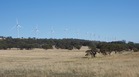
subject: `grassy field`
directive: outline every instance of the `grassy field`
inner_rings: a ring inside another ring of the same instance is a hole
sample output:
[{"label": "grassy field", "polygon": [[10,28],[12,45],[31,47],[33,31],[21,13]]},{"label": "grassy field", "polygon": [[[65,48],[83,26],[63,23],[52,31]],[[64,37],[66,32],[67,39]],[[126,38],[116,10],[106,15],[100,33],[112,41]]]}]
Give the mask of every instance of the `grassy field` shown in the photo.
[{"label": "grassy field", "polygon": [[85,55],[85,51],[83,50],[71,50],[73,51],[65,50],[59,50],[53,49],[55,50],[48,50],[37,49],[33,50],[0,50],[0,77],[139,77],[139,52],[134,53],[118,54],[110,56],[102,56],[91,59],[86,58],[84,55]]}]

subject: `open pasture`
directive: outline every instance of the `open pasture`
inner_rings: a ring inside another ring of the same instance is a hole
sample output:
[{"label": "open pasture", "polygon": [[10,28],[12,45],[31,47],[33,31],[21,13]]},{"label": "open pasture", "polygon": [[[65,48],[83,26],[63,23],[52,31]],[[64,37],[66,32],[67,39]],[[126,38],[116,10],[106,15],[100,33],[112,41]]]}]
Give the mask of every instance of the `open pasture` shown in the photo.
[{"label": "open pasture", "polygon": [[109,56],[100,56],[95,58],[89,59],[84,56],[85,54],[85,50],[71,50],[73,51],[59,49],[47,50],[39,49],[36,49],[32,50],[0,50],[0,77],[139,77],[139,52],[135,52],[123,54],[117,54]]}]

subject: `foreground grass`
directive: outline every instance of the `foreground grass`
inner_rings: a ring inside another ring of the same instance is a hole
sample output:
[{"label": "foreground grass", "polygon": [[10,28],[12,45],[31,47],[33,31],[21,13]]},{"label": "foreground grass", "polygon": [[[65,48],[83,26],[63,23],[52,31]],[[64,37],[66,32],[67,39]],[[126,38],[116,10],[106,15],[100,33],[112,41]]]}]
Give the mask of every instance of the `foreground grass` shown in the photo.
[{"label": "foreground grass", "polygon": [[84,57],[85,53],[84,51],[80,51],[76,50],[68,52],[70,51],[66,50],[33,50],[29,51],[25,50],[19,51],[21,50],[0,50],[0,77],[139,77],[139,54],[138,52],[136,53],[118,54],[110,56],[96,57],[98,58],[89,59]]}]

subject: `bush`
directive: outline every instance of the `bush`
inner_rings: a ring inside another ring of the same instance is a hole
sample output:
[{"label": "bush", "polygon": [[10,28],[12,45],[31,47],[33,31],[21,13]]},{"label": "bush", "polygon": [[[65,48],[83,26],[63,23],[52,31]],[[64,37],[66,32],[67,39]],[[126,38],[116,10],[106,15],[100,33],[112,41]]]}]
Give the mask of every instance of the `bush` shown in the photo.
[{"label": "bush", "polygon": [[47,50],[48,49],[53,49],[53,46],[48,44],[44,44],[46,45],[42,45],[42,48]]}]

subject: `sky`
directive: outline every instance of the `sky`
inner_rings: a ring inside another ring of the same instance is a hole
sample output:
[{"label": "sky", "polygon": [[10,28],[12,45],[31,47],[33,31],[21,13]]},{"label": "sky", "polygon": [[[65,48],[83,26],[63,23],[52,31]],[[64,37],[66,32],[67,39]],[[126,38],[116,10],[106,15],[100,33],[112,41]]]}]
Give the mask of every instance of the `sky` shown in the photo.
[{"label": "sky", "polygon": [[[111,41],[123,40],[137,42],[139,43],[139,0],[0,0],[0,36],[10,36],[16,38],[18,37],[18,34],[16,26],[17,25],[17,21],[18,19],[18,24],[22,27],[20,28],[19,29],[19,37],[23,37],[26,38],[30,37],[43,38],[55,38],[59,39],[64,38],[76,38],[90,40]],[[36,29],[38,33],[35,32]]]}]

